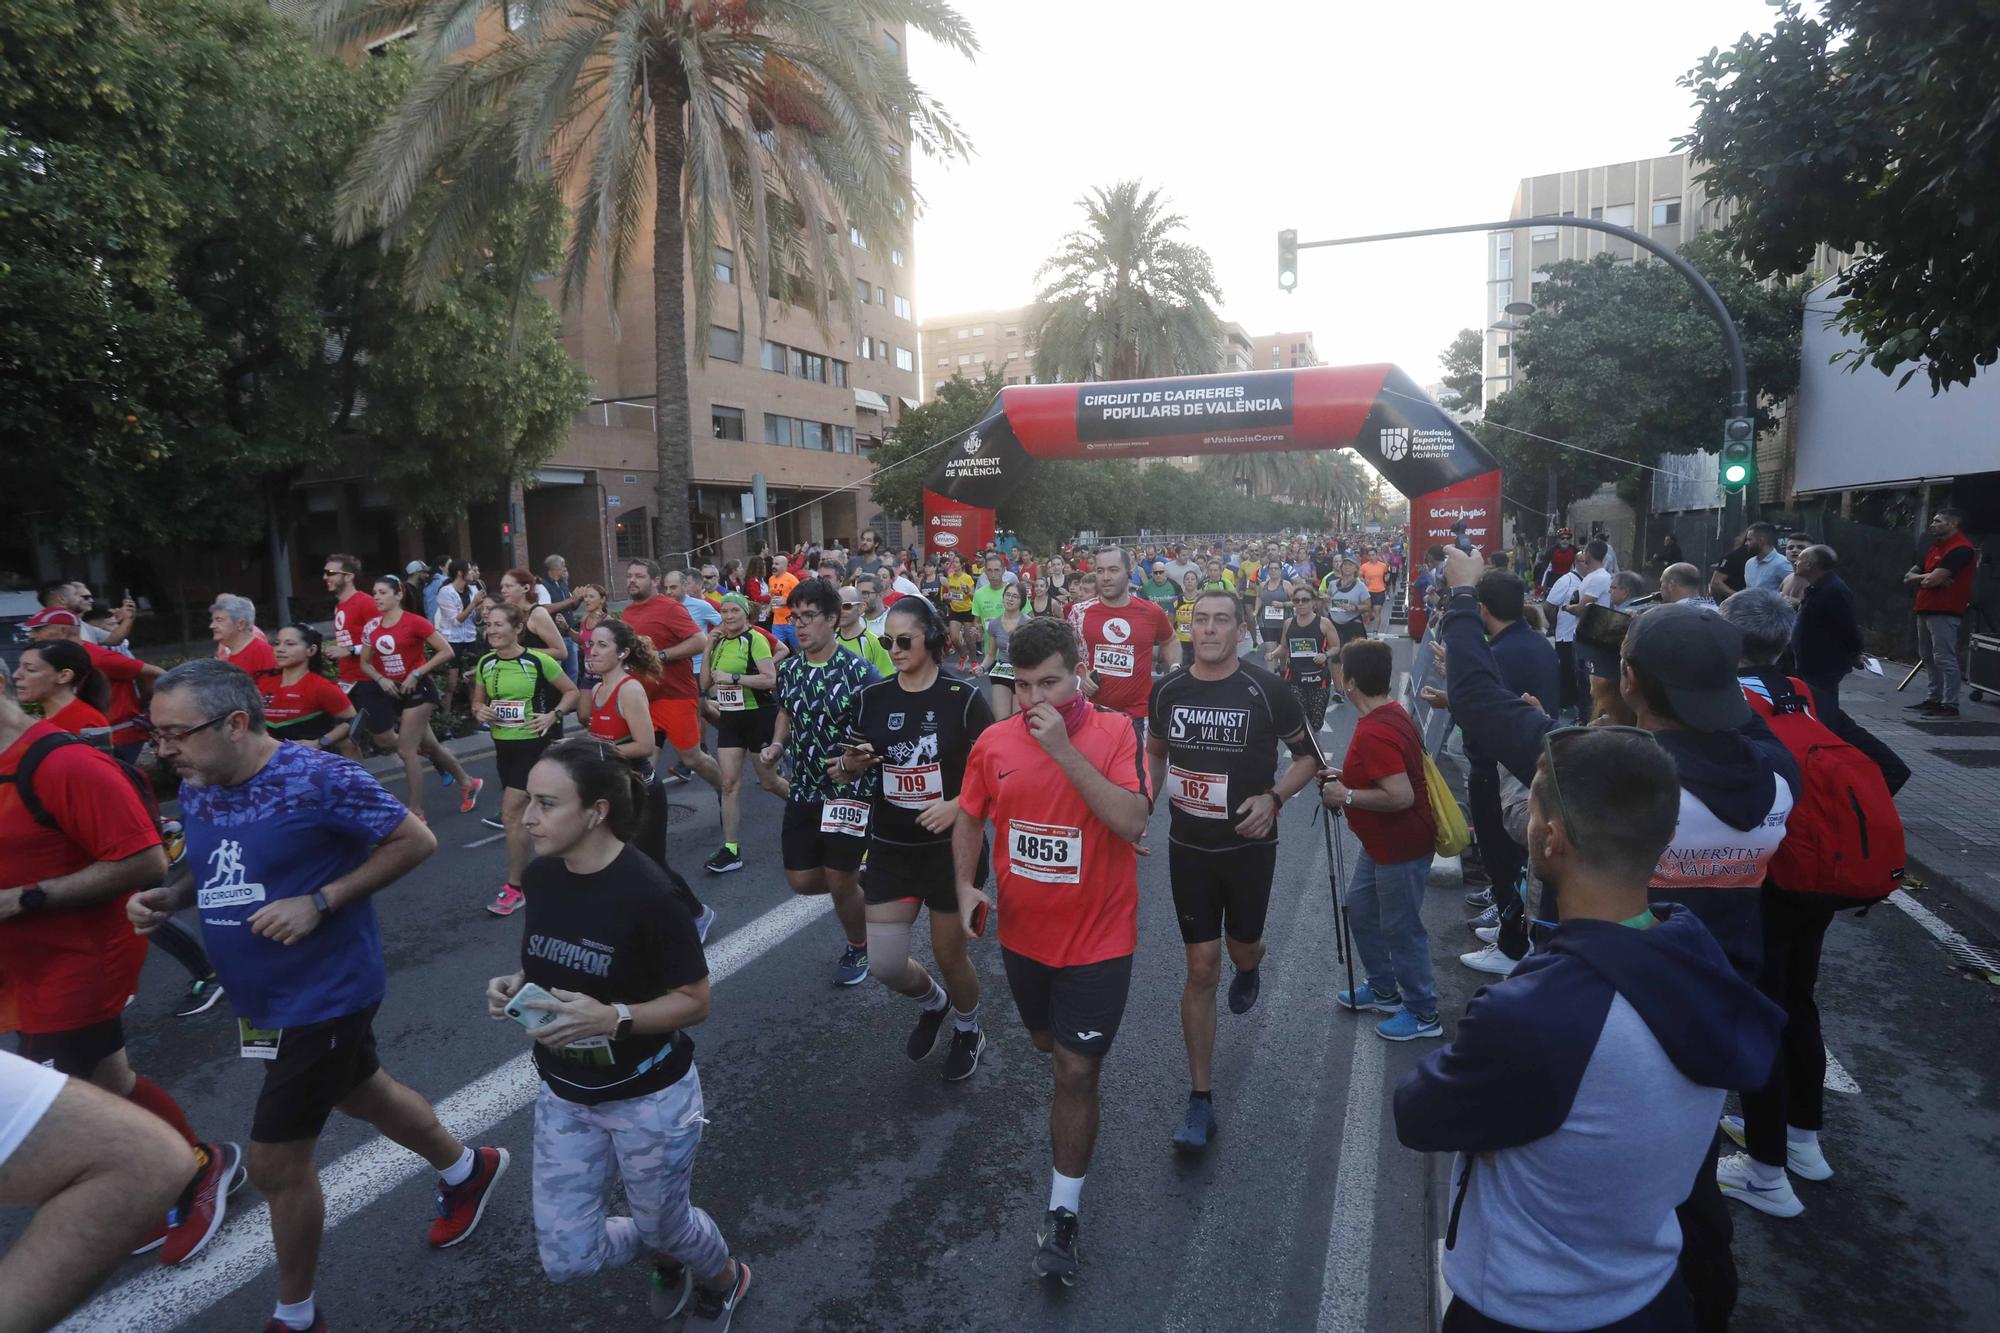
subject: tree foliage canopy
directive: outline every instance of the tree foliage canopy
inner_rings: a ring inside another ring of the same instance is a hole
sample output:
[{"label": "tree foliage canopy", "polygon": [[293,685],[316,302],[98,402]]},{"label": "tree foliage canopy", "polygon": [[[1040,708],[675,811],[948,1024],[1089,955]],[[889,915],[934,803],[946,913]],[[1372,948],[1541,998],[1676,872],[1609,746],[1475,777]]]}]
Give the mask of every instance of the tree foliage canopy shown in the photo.
[{"label": "tree foliage canopy", "polygon": [[1467,328],[1459,331],[1442,354],[1443,385],[1456,399],[1443,405],[1452,410],[1469,410],[1479,407],[1483,401],[1484,379],[1484,341],[1478,330]]},{"label": "tree foliage canopy", "polygon": [[1834,291],[1843,301],[1841,321],[1863,341],[1863,359],[1886,374],[1903,367],[1905,383],[1921,364],[1935,391],[1967,380],[2000,357],[2000,28],[1991,5],[1949,0],[1825,0],[1815,17],[1799,0],[1782,0],[1774,30],[1709,54],[1681,82],[1695,93],[1698,119],[1681,144],[1707,165],[1701,179],[1713,195],[1728,197],[1736,208],[1727,233],[1758,275],[1786,276],[1802,272],[1820,245],[1852,253]]}]

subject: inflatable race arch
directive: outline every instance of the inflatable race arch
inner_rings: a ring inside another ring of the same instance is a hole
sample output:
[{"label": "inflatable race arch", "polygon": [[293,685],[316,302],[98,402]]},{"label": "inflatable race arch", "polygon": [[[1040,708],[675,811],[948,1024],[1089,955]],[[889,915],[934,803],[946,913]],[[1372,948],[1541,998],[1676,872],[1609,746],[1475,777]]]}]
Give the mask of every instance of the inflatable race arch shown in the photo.
[{"label": "inflatable race arch", "polygon": [[983,550],[994,541],[996,509],[1039,461],[1063,459],[1138,458],[1355,448],[1410,502],[1412,558],[1434,543],[1448,544],[1460,518],[1472,543],[1490,555],[1500,542],[1500,473],[1492,456],[1399,370],[1388,365],[1256,371],[1129,381],[1007,386],[977,425],[944,444],[923,492],[926,556]]}]

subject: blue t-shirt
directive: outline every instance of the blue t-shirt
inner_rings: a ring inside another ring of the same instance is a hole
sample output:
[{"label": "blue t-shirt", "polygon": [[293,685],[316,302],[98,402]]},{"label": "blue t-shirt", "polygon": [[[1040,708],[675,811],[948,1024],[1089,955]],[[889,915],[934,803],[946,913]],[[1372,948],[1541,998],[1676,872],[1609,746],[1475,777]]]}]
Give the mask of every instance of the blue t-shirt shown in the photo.
[{"label": "blue t-shirt", "polygon": [[352,1014],[380,1001],[387,988],[377,916],[368,899],[333,911],[302,941],[287,946],[253,933],[246,921],[269,901],[309,894],[355,869],[402,822],[407,809],[358,764],[334,754],[298,745],[284,745],[248,781],[225,787],[184,784],[180,797],[188,860],[196,877],[203,941],[235,1012],[259,1028],[299,1027]]},{"label": "blue t-shirt", "polygon": [[[713,635],[720,625],[720,613],[715,606],[700,596],[688,595],[681,600],[700,631]],[[691,670],[696,680],[700,678],[704,655],[698,654],[691,659]]]}]

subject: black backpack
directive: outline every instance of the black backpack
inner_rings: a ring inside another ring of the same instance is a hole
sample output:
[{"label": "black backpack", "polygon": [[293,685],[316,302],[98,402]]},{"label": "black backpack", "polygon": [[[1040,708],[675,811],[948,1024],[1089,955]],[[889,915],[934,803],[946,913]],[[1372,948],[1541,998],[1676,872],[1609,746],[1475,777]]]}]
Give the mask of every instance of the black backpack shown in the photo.
[{"label": "black backpack", "polygon": [[34,793],[33,778],[42,761],[52,752],[70,745],[83,745],[116,767],[135,792],[157,828],[163,828],[157,797],[149,779],[133,764],[97,748],[77,736],[64,732],[59,732],[39,738],[31,744],[13,774],[0,776],[0,786],[10,783],[16,786],[23,805],[38,825],[65,832]]}]

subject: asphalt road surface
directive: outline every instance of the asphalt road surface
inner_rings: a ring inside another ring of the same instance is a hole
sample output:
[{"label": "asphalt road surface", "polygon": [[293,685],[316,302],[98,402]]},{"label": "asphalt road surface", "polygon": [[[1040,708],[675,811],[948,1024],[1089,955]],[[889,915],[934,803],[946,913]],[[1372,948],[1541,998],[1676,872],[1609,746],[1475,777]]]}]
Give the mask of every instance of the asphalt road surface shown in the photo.
[{"label": "asphalt road surface", "polygon": [[[1184,1162],[1168,1148],[1188,1088],[1177,1011],[1184,963],[1166,879],[1164,809],[1156,817],[1141,866],[1141,937],[1125,1021],[1103,1071],[1103,1127],[1082,1202],[1083,1277],[1072,1290],[1034,1279],[1028,1265],[1047,1195],[1049,1068],[1019,1028],[991,936],[975,946],[989,1047],[978,1074],[955,1086],[902,1054],[915,1006],[872,981],[844,991],[830,982],[841,941],[824,900],[796,900],[784,886],[776,851],[778,803],[752,787],[745,795],[746,870],[717,880],[698,868],[719,840],[716,800],[699,782],[680,789],[673,857],[720,916],[709,942],[715,1012],[695,1034],[709,1117],[694,1193],[756,1275],[735,1327],[753,1330],[906,1330],[1019,1328],[1421,1330],[1436,1326],[1443,1163],[1397,1146],[1387,1100],[1397,1080],[1435,1043],[1385,1044],[1331,1002],[1339,985],[1325,839],[1309,800],[1285,810],[1262,998],[1248,1016],[1220,1015],[1214,1086],[1221,1130],[1204,1159]],[[1987,1204],[2000,1137],[1993,994],[1947,969],[1936,943],[1905,913],[1886,906],[1832,931],[1821,989],[1830,1044],[1857,1092],[1830,1094],[1825,1142],[1835,1179],[1799,1188],[1809,1211],[1785,1223],[1739,1209],[1737,1253],[1745,1275],[1740,1329],[1980,1328],[2000,1298]],[[484,1016],[485,979],[515,968],[521,927],[482,910],[504,871],[496,834],[431,797],[439,854],[377,899],[391,982],[376,1028],[384,1066],[434,1100],[453,1128],[515,1157],[479,1232],[453,1251],[427,1249],[433,1180],[417,1159],[336,1115],[319,1152],[330,1212],[316,1295],[334,1330],[623,1330],[650,1326],[641,1266],[563,1289],[545,1280],[536,1259],[530,1207],[532,1078],[520,1029]],[[68,1327],[95,1330],[258,1329],[275,1299],[268,1230],[254,1190],[244,1189],[208,1253],[174,1271],[135,1258]],[[171,1016],[184,974],[156,954],[126,1020],[133,1064],[173,1090],[204,1135],[245,1140],[259,1076],[238,1055],[227,1005],[189,1020]],[[1479,980],[1451,957],[1472,947],[1457,886],[1438,884],[1427,908],[1448,1024]],[[1340,754],[1352,712],[1337,710],[1323,743]],[[0,1214],[0,1246],[24,1220]]]}]

